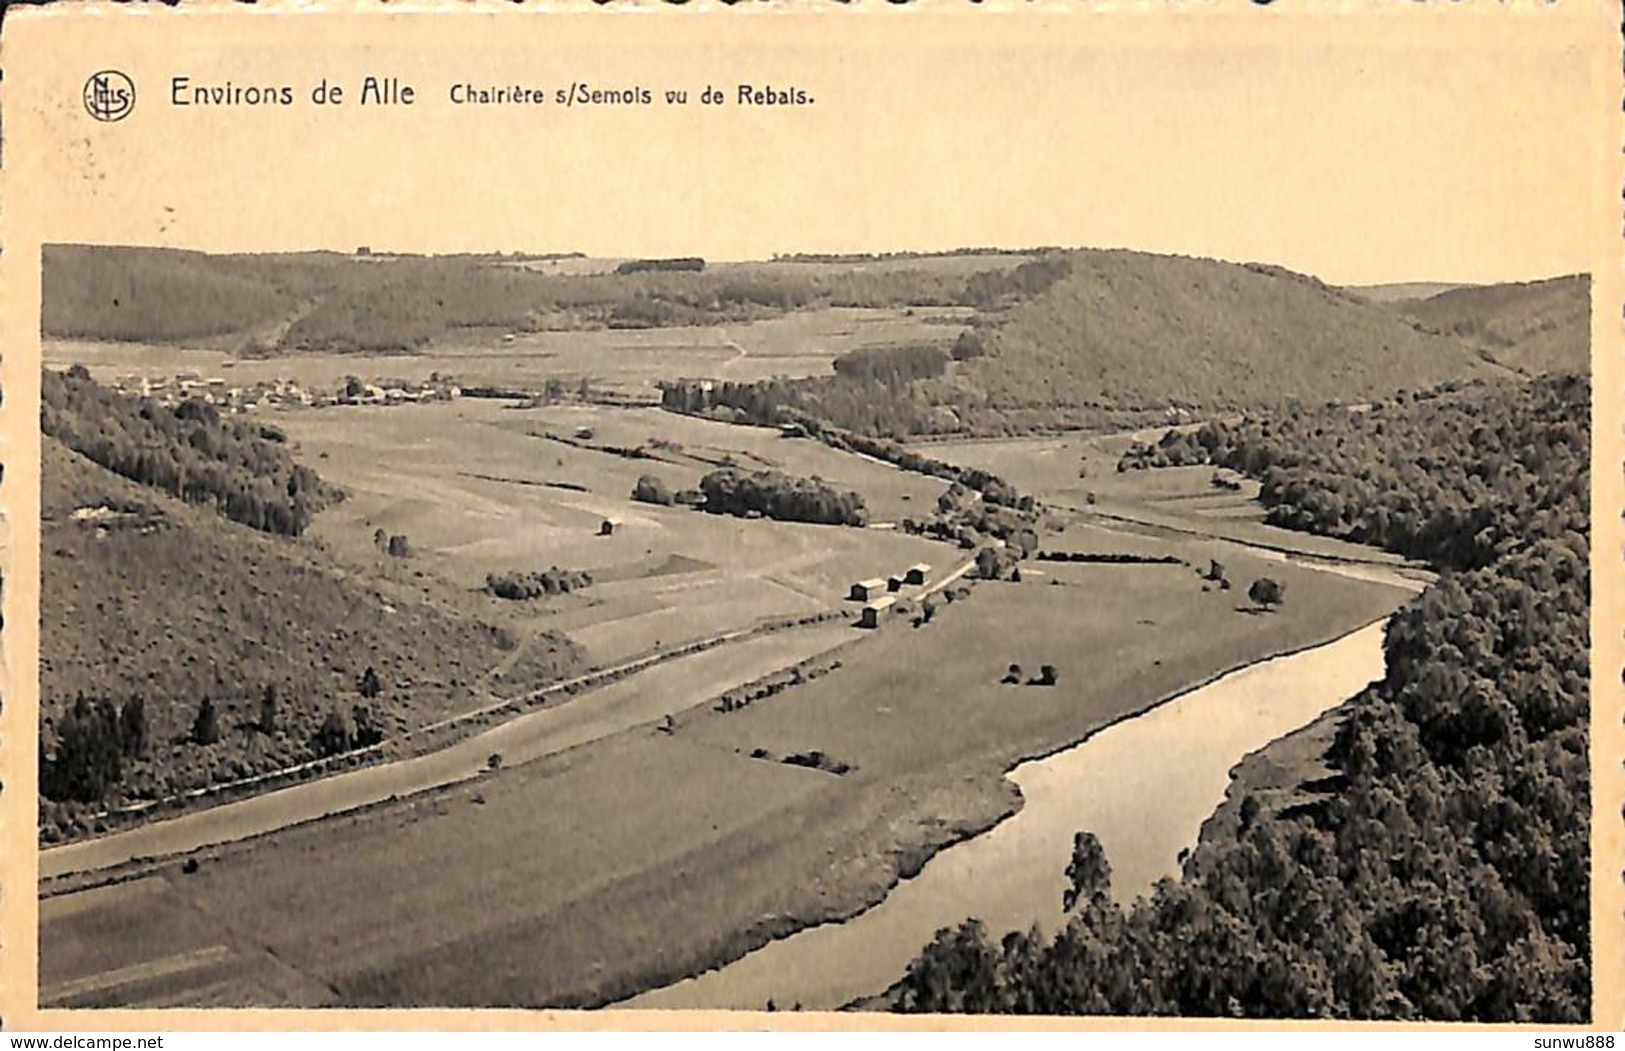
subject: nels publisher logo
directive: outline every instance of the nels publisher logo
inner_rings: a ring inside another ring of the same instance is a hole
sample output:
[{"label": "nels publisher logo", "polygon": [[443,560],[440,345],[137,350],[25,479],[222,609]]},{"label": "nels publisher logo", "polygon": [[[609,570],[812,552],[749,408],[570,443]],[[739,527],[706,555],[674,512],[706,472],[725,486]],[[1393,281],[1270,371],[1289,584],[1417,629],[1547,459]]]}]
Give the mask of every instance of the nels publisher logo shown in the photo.
[{"label": "nels publisher logo", "polygon": [[111,122],[122,120],[132,111],[135,103],[135,87],[130,78],[124,73],[114,70],[105,70],[93,74],[87,81],[83,90],[83,100],[87,112],[98,121]]}]

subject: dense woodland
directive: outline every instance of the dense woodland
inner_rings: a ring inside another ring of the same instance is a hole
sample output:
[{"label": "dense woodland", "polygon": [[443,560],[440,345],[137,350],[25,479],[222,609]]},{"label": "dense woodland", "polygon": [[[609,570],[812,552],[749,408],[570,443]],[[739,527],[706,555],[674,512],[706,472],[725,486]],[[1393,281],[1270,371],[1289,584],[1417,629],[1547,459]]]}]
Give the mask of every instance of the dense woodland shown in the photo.
[{"label": "dense woodland", "polygon": [[99,464],[127,478],[192,503],[215,506],[226,518],[265,532],[298,536],[308,525],[313,514],[343,495],[308,467],[296,463],[276,432],[252,423],[222,418],[213,406],[193,399],[172,409],[152,400],[117,393],[96,383],[84,368],[77,366],[60,374],[46,369],[42,376],[41,417],[43,432]]},{"label": "dense woodland", "polygon": [[977,921],[937,934],[893,994],[899,1010],[1584,1022],[1590,1018],[1588,683],[1590,383],[1567,377],[1386,404],[1362,413],[1330,408],[1273,423],[1206,431],[1199,446],[1262,477],[1280,520],[1301,529],[1353,536],[1433,561],[1442,577],[1390,621],[1385,640],[1387,675],[1349,703],[1326,760],[1336,771],[1331,794],[1314,806],[1267,812],[1248,796],[1235,832],[1205,838],[1172,879],[1126,910],[1109,898],[1109,866],[1094,837],[1080,833],[1069,872],[1069,924],[1051,940],[1029,931],[993,941]]},{"label": "dense woodland", "polygon": [[754,514],[779,520],[863,527],[867,524],[868,514],[861,494],[850,490],[838,490],[818,480],[796,477],[772,470],[746,473],[734,468],[721,468],[701,478],[699,488],[705,499],[703,506],[707,512],[744,516]]},{"label": "dense woodland", "polygon": [[[1469,569],[1487,565],[1530,541],[1586,533],[1586,419],[1575,416],[1569,387],[1584,387],[1584,381],[1553,379],[1517,392],[1484,389],[1427,391],[1353,409],[1332,407],[1232,425],[1210,422],[1195,430],[1169,431],[1156,445],[1131,447],[1118,466],[1216,464],[1262,479],[1261,496],[1270,523],[1381,547],[1450,568]],[[1515,399],[1521,414],[1513,418],[1494,410],[1506,399]]]}]

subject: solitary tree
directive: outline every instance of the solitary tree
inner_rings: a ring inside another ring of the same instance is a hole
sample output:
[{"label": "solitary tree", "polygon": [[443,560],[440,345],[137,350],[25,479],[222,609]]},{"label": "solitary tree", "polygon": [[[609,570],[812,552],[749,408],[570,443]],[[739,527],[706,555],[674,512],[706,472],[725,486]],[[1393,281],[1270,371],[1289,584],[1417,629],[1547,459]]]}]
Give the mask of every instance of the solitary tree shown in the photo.
[{"label": "solitary tree", "polygon": [[381,691],[381,683],[374,667],[370,665],[365,670],[359,682],[359,691],[363,697],[370,699],[377,697]]},{"label": "solitary tree", "polygon": [[388,536],[387,551],[389,555],[398,558],[406,558],[410,553],[410,546],[407,536],[401,534]]},{"label": "solitary tree", "polygon": [[277,694],[275,684],[268,683],[265,687],[260,704],[258,727],[261,732],[268,734],[274,733],[276,728],[277,708]]},{"label": "solitary tree", "polygon": [[342,710],[335,708],[329,710],[316,735],[317,750],[324,756],[336,755],[349,750],[353,740],[353,728],[350,720]]},{"label": "solitary tree", "polygon": [[1075,833],[1072,857],[1066,872],[1068,886],[1063,892],[1063,909],[1069,913],[1078,904],[1106,900],[1110,890],[1111,866],[1097,837],[1086,830]]},{"label": "solitary tree", "polygon": [[1248,591],[1248,597],[1257,607],[1267,610],[1271,607],[1283,603],[1284,589],[1280,583],[1270,578],[1259,578],[1253,582]]},{"label": "solitary tree", "polygon": [[201,701],[192,729],[192,738],[195,743],[201,745],[211,745],[219,740],[220,730],[217,711],[210,698],[206,697]]},{"label": "solitary tree", "polygon": [[120,712],[120,744],[122,753],[127,756],[134,757],[145,751],[148,737],[148,729],[143,696],[137,695],[130,698]]},{"label": "solitary tree", "polygon": [[1009,664],[1007,673],[1001,681],[1004,684],[1020,684],[1022,676],[1022,670],[1020,665],[1016,663]]}]

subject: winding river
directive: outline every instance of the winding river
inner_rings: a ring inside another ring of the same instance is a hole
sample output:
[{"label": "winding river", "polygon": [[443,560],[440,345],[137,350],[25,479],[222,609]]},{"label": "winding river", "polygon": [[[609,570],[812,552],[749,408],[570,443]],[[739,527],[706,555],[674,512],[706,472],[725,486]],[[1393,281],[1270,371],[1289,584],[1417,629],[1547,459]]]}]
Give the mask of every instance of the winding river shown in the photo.
[{"label": "winding river", "polygon": [[1095,734],[1063,752],[1019,765],[1007,775],[1019,786],[1026,802],[1019,812],[987,832],[938,853],[914,878],[899,883],[881,903],[848,921],[809,928],[707,973],[624,1001],[620,1007],[760,1009],[771,999],[778,1007],[830,1010],[888,989],[937,930],[976,915],[994,937],[1033,925],[1053,932],[1062,922],[1061,900],[1074,832],[1083,828],[1096,833],[1111,865],[1113,896],[1129,902],[1165,875],[1177,875],[1179,852],[1194,844],[1201,825],[1224,798],[1231,768],[1246,755],[1307,724],[1383,675],[1382,621],[1315,648],[1250,665]]}]

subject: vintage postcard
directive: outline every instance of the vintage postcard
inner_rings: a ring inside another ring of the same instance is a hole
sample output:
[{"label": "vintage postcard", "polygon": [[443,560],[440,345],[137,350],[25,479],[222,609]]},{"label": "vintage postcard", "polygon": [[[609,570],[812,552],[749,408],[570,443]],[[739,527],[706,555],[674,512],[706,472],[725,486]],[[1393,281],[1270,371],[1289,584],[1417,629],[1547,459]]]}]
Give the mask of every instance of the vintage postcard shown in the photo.
[{"label": "vintage postcard", "polygon": [[948,1028],[1019,1023],[1101,1029],[1464,1024],[1617,1031],[1625,1021],[1621,812],[1621,68],[1618,6],[1592,1],[1279,4],[421,6],[131,8],[107,3],[8,12],[2,36],[4,663],[0,1006],[9,1029]]}]

